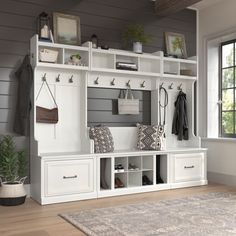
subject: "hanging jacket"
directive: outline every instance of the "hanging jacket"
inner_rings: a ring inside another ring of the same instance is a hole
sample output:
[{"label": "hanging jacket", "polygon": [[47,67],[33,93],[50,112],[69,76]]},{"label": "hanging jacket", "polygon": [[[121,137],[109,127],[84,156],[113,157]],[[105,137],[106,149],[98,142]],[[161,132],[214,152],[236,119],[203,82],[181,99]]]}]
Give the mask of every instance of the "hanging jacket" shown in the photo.
[{"label": "hanging jacket", "polygon": [[178,140],[188,140],[189,138],[189,133],[188,135],[189,130],[188,126],[187,107],[187,105],[186,94],[181,91],[180,91],[175,102],[175,108],[173,120],[172,129],[172,134],[174,134],[178,136]]},{"label": "hanging jacket", "polygon": [[29,114],[31,105],[30,100],[30,93],[32,85],[33,79],[33,71],[30,63],[30,59],[28,55],[26,55],[21,65],[17,71],[16,71],[15,75],[18,80],[18,88],[17,101],[13,131],[21,135],[26,136],[29,132]]}]

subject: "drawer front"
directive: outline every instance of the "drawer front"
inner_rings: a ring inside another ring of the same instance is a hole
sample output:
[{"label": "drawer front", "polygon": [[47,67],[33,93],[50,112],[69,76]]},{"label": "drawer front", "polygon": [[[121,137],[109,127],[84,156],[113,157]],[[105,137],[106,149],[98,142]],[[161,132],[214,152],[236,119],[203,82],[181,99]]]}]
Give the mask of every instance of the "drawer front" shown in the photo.
[{"label": "drawer front", "polygon": [[82,160],[62,161],[53,161],[45,163],[45,196],[55,196],[67,194],[73,194],[93,192],[94,184],[93,176],[94,170],[94,163],[93,159],[86,159]]},{"label": "drawer front", "polygon": [[203,178],[204,158],[204,153],[197,153],[193,154],[178,154],[174,155],[174,182],[180,182],[189,181],[200,180]]}]

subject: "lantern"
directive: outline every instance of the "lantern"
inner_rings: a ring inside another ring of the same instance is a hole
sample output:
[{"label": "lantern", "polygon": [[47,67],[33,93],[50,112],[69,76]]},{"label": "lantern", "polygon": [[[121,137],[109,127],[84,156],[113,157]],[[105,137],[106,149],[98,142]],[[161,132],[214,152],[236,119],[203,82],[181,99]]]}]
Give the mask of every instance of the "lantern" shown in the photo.
[{"label": "lantern", "polygon": [[91,37],[92,47],[93,48],[98,48],[98,38],[94,33]]},{"label": "lantern", "polygon": [[47,13],[43,12],[38,16],[37,22],[38,24],[38,30],[39,40],[51,41],[50,32],[50,18]]}]

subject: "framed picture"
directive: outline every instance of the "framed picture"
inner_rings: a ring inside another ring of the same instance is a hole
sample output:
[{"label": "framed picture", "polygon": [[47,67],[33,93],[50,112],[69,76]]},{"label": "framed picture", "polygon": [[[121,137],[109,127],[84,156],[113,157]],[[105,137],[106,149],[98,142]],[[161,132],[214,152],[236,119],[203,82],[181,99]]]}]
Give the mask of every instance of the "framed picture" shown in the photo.
[{"label": "framed picture", "polygon": [[187,53],[186,49],[185,36],[182,34],[177,33],[165,32],[165,36],[166,50],[167,54],[171,56],[175,56],[179,58],[187,58]]},{"label": "framed picture", "polygon": [[55,12],[54,14],[53,12],[53,19],[54,35],[54,39],[55,43],[69,44],[72,45],[80,45],[81,43],[81,38],[80,23],[80,19],[78,16],[68,15],[60,13]]}]

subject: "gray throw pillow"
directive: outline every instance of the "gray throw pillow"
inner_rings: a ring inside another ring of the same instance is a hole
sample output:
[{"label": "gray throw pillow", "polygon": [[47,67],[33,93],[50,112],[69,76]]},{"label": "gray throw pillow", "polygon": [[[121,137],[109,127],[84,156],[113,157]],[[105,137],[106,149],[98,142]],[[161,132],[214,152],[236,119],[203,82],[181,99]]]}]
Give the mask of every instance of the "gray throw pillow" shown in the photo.
[{"label": "gray throw pillow", "polygon": [[161,137],[163,133],[163,129],[160,130],[160,127],[157,125],[147,125],[137,124],[138,132],[138,141],[137,146],[139,150],[160,150],[161,148]]},{"label": "gray throw pillow", "polygon": [[114,143],[112,135],[109,128],[104,126],[100,126],[102,127],[91,127],[89,131],[90,140],[91,139],[95,140],[94,141],[94,152],[97,153],[102,153],[113,152],[114,150]]}]

